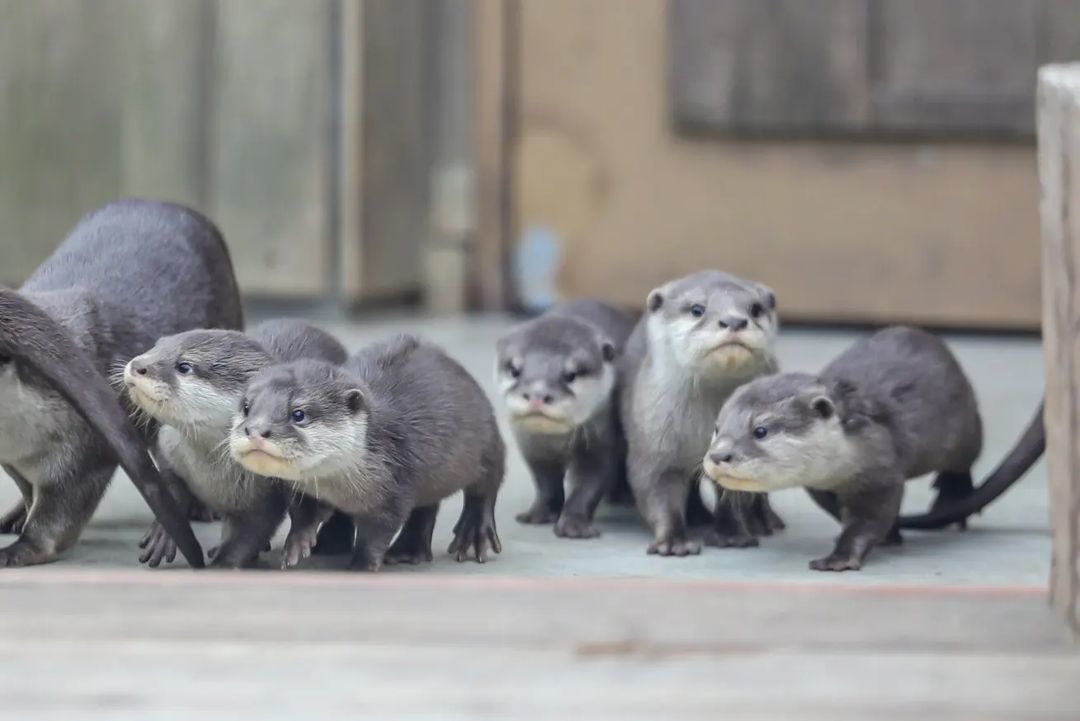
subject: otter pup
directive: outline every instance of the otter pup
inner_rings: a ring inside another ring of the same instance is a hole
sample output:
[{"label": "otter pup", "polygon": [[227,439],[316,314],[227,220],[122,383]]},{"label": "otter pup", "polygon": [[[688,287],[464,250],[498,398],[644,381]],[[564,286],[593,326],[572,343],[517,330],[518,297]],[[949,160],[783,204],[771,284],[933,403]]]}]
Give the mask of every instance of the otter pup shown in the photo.
[{"label": "otter pup", "polygon": [[386,563],[431,561],[431,537],[440,501],[461,489],[465,500],[449,550],[460,562],[470,556],[483,563],[489,551],[501,552],[493,511],[504,473],[505,451],[490,402],[474,379],[438,347],[410,336],[401,336],[365,348],[340,366],[304,360],[263,369],[249,384],[233,425],[230,446],[234,459],[258,475],[284,479],[300,490],[354,517],[356,529],[351,567],[374,572]]},{"label": "otter pup", "polygon": [[242,324],[241,306],[230,258],[220,233],[208,219],[189,209],[169,203],[132,199],[111,203],[83,217],[67,238],[17,292],[0,288],[0,462],[22,492],[23,501],[5,516],[3,530],[19,532],[19,539],[0,552],[0,566],[20,566],[51,561],[75,543],[99,502],[119,462],[193,567],[202,566],[202,551],[186,519],[171,498],[146,450],[157,429],[152,423],[137,432],[105,377],[159,337],[196,327],[235,328]]},{"label": "otter pup", "polygon": [[[669,557],[700,553],[700,544],[687,537],[688,505],[702,515],[698,485],[702,455],[707,448],[716,416],[723,402],[740,385],[777,367],[772,347],[778,326],[775,296],[766,286],[711,269],[675,280],[649,293],[646,312],[629,339],[621,367],[621,420],[627,434],[629,483],[639,508],[655,535],[647,551]],[[741,497],[737,494],[722,494],[717,503],[714,531],[705,538],[710,545],[755,545],[752,532],[766,533],[783,526],[763,496]]]},{"label": "otter pup", "polygon": [[[248,381],[261,369],[274,363],[311,358],[333,363],[343,363],[348,353],[334,337],[302,320],[281,319],[262,323],[248,334],[229,330],[194,330],[162,338],[148,351],[132,359],[124,368],[123,379],[131,399],[138,408],[161,425],[156,454],[163,474],[169,474],[180,501],[190,503],[190,498],[223,517],[221,545],[210,552],[213,566],[236,567],[252,566],[279,526],[289,501],[282,486],[259,480],[232,459],[227,450],[233,415]],[[176,548],[168,534],[156,522],[139,545],[145,549],[139,560],[155,568],[163,559],[172,562]]]},{"label": "otter pup", "polygon": [[818,377],[793,372],[755,380],[736,391],[718,415],[714,437],[704,460],[705,473],[724,488],[742,491],[771,491],[804,485],[815,502],[842,523],[843,529],[831,554],[810,562],[810,569],[826,571],[858,570],[875,544],[901,541],[895,528],[905,480],[937,470],[943,486],[970,481],[970,470],[981,450],[982,436],[980,416],[972,387],[953,355],[941,340],[922,330],[893,326],[862,339],[829,364]]},{"label": "otter pup", "polygon": [[[511,330],[497,341],[497,379],[517,442],[532,473],[538,493],[530,509],[516,516],[518,522],[536,524],[553,523],[556,536],[570,538],[590,538],[600,535],[591,522],[600,500],[623,472],[624,447],[615,404],[616,360],[632,330],[635,321],[622,311],[597,301],[582,300],[559,305],[540,316]],[[564,494],[564,477],[569,469],[572,490],[568,499]]]}]

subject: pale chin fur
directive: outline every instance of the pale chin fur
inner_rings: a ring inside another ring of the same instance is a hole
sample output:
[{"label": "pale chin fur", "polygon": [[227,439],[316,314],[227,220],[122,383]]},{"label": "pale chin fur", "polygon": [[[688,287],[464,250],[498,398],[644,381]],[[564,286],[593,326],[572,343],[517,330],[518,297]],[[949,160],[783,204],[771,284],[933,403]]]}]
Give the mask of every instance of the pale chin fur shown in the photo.
[{"label": "pale chin fur", "polygon": [[[247,438],[233,434],[230,439],[230,452],[234,460],[246,469],[260,476],[280,478],[288,480],[299,480],[298,471],[292,463],[280,457],[259,451]],[[276,455],[279,451],[275,445],[267,444]]]},{"label": "pale chin fur", "polygon": [[775,491],[806,486],[818,490],[829,490],[849,480],[857,471],[856,450],[846,436],[838,419],[834,416],[829,419],[813,424],[812,429],[802,436],[780,435],[764,440],[769,456],[763,459],[752,459],[734,464],[715,465],[707,456],[703,465],[707,475],[723,487],[738,491]]},{"label": "pale chin fur", "polygon": [[[707,378],[728,379],[744,370],[748,374],[755,374],[761,362],[761,357],[770,353],[772,334],[753,326],[736,333],[717,327],[697,327],[698,321],[690,317],[682,317],[669,322],[657,314],[648,319],[648,338],[653,357],[666,358],[680,367],[695,369],[695,375]],[[735,341],[740,345],[723,345]]]}]

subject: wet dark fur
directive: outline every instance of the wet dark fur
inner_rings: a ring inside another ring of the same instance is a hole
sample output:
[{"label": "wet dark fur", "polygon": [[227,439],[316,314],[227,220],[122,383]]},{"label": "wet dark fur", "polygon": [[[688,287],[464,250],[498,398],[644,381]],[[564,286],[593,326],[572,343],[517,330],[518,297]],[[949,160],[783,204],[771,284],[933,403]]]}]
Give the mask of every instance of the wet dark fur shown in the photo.
[{"label": "wet dark fur", "polygon": [[[305,361],[273,367],[262,372],[248,388],[250,434],[269,433],[268,439],[285,438],[303,445],[303,430],[289,426],[289,408],[304,407],[312,424],[324,424],[329,432],[342,428],[346,418],[365,413],[367,424],[364,458],[346,459],[356,470],[341,476],[316,476],[316,482],[297,484],[303,492],[314,492],[321,500],[353,516],[357,527],[351,566],[363,570],[375,570],[386,563],[431,561],[431,537],[440,500],[464,489],[464,504],[449,551],[462,561],[471,556],[482,562],[489,550],[501,551],[495,527],[494,506],[504,473],[505,451],[489,400],[473,378],[439,348],[407,335],[369,346],[353,356],[341,367]],[[393,546],[389,544],[400,528],[401,532]]]},{"label": "wet dark fur", "polygon": [[[17,509],[5,517],[9,530],[20,527],[19,540],[0,552],[0,565],[23,565],[46,562],[74,544],[98,504],[119,460],[161,521],[176,537],[191,565],[201,565],[202,552],[186,520],[171,501],[145,449],[156,429],[151,425],[138,434],[117,402],[117,393],[106,380],[111,371],[154,343],[158,337],[197,327],[240,327],[243,318],[229,255],[219,232],[207,218],[181,206],[145,200],[125,200],[111,203],[82,218],[69,236],[16,293],[5,289],[0,295],[0,353],[15,359],[18,377],[44,398],[63,399],[73,405],[79,416],[58,406],[64,433],[43,438],[20,457],[3,458],[5,468],[22,491],[28,512],[20,519]],[[32,479],[40,470],[47,475]]]},{"label": "wet dark fur", "polygon": [[[618,386],[617,378],[610,397],[586,422],[564,434],[531,433],[525,428],[514,427],[518,443],[533,476],[537,494],[531,508],[517,517],[519,521],[530,523],[555,523],[554,530],[559,537],[586,538],[600,535],[592,526],[594,513],[603,496],[625,481],[625,445],[617,409]],[[539,317],[512,330],[498,342],[499,363],[504,366],[511,356],[538,353],[557,361],[551,368],[525,369],[524,382],[537,378],[557,387],[562,366],[567,357],[585,356],[591,374],[602,372],[605,363],[616,377],[616,363],[634,326],[634,318],[621,310],[596,301],[582,300],[558,305]],[[564,489],[564,479],[569,471],[571,491],[567,499]],[[603,344],[609,345],[614,356],[603,358]]]}]

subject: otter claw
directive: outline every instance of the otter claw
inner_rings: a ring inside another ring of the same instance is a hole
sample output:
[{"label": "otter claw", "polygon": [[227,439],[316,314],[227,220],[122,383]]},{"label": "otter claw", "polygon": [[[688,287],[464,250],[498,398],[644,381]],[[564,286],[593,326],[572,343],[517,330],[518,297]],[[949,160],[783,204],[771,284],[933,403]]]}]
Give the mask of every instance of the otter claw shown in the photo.
[{"label": "otter claw", "polygon": [[664,557],[684,557],[690,555],[698,555],[701,551],[701,543],[687,539],[673,539],[669,538],[661,540],[659,538],[648,546],[647,553],[651,555],[658,555]]}]

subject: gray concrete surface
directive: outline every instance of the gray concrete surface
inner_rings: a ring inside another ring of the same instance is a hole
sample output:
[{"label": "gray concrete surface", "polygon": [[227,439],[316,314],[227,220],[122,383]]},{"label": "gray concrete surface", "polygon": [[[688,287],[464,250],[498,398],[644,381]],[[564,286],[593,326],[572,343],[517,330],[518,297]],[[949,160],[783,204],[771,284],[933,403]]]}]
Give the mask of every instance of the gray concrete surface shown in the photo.
[{"label": "gray concrete surface", "polygon": [[[598,520],[604,536],[592,541],[557,540],[549,527],[525,527],[514,522],[513,515],[527,506],[532,494],[531,482],[510,435],[506,434],[510,449],[508,475],[498,506],[499,531],[504,545],[503,554],[487,565],[457,564],[441,552],[430,566],[387,570],[392,574],[437,574],[503,576],[619,577],[806,582],[827,585],[906,584],[952,586],[1020,586],[1044,588],[1048,578],[1050,551],[1045,470],[1041,462],[1018,486],[972,522],[969,532],[907,533],[903,547],[877,550],[862,573],[820,574],[807,571],[807,560],[827,551],[837,527],[798,490],[775,494],[775,505],[788,523],[788,530],[750,550],[705,549],[701,556],[684,559],[664,559],[645,555],[648,533],[632,510],[603,509]],[[1042,393],[1042,357],[1038,340],[1024,337],[950,336],[949,341],[972,379],[983,409],[986,443],[976,474],[985,474],[1005,454],[1031,416]],[[443,345],[492,391],[493,341],[512,321],[504,317],[441,320],[385,316],[354,322],[327,321],[324,325],[352,348],[395,331],[417,332]],[[68,566],[136,568],[136,541],[149,519],[149,513],[127,479],[117,477],[81,544],[62,563]],[[852,341],[855,331],[782,330],[779,351],[784,369],[815,371]],[[436,551],[444,551],[461,503],[456,498],[443,505],[435,535]],[[925,509],[930,498],[927,480],[909,483],[905,509]],[[17,497],[13,483],[3,478],[0,482],[0,503],[7,505]],[[217,531],[212,525],[196,524],[205,545],[213,544]]]}]

